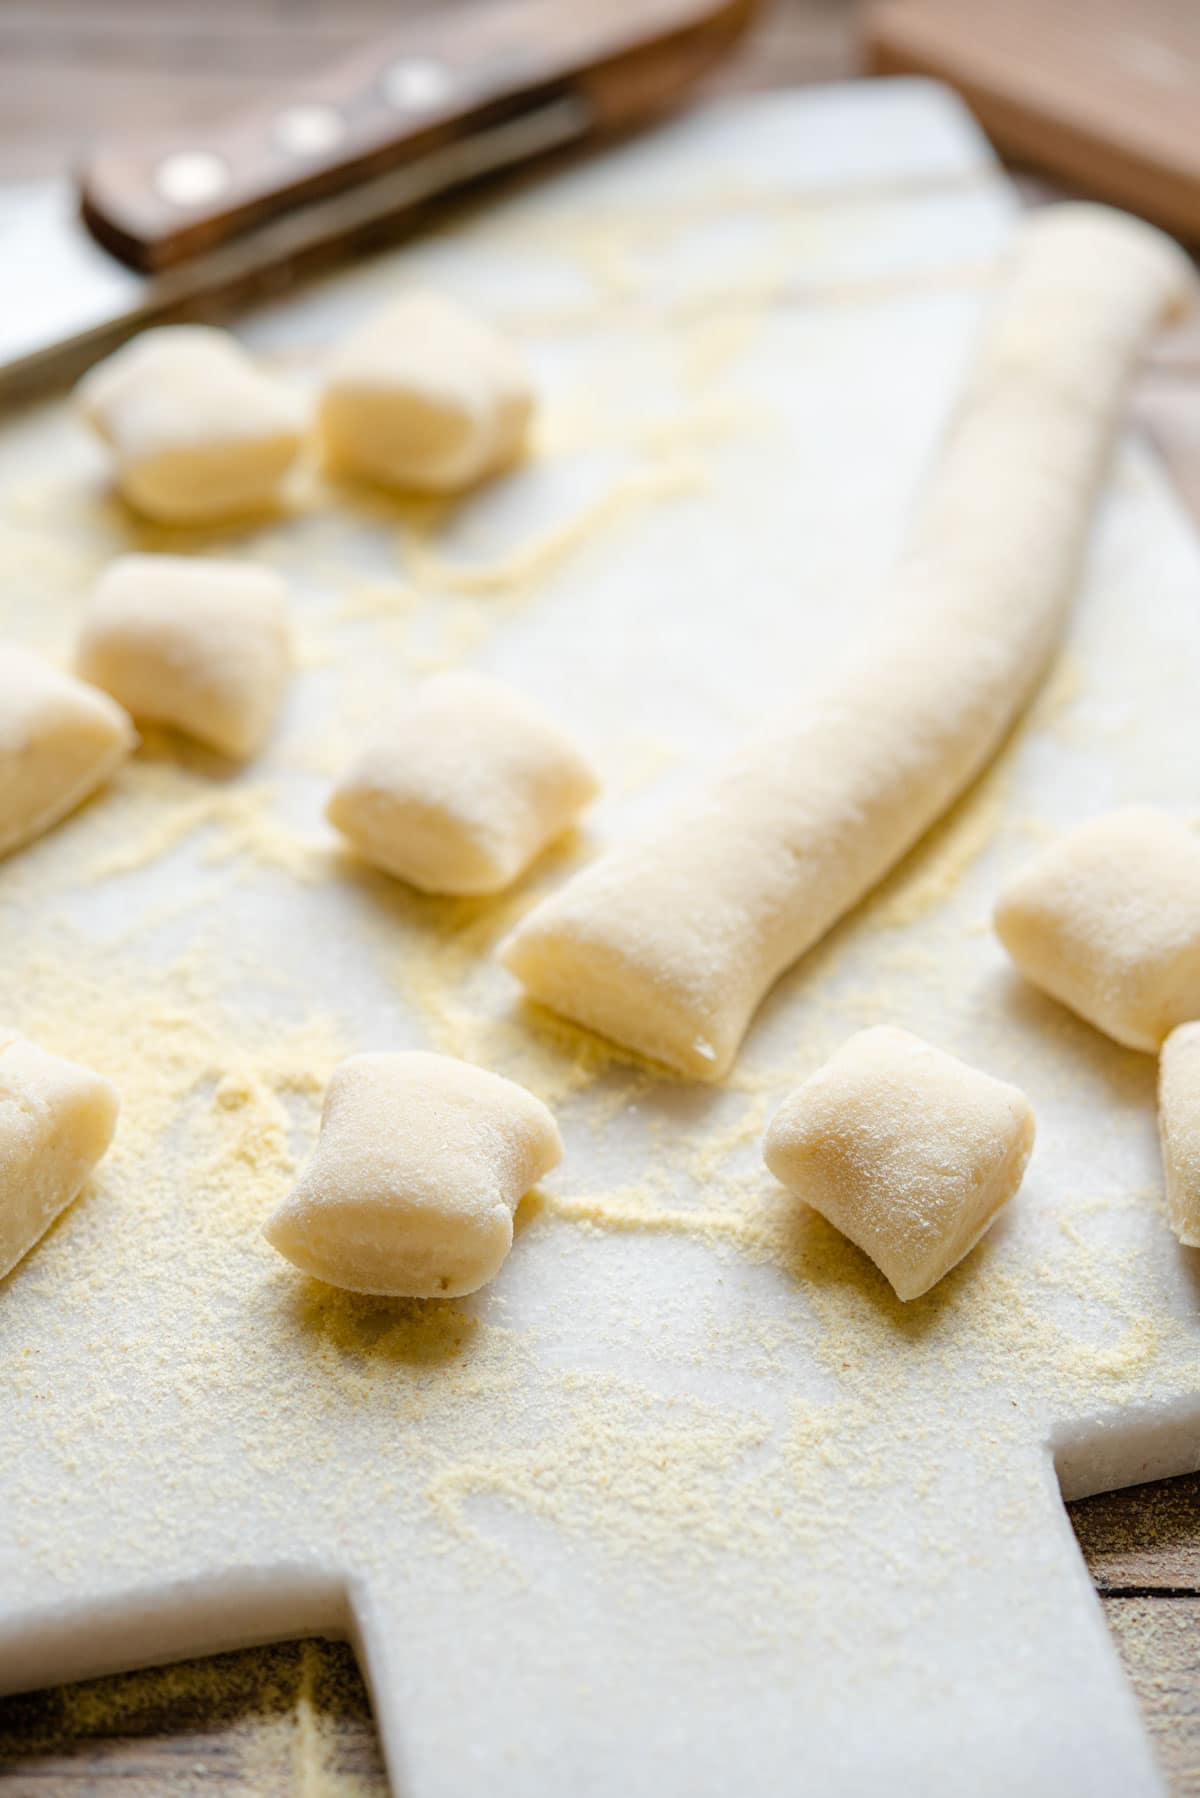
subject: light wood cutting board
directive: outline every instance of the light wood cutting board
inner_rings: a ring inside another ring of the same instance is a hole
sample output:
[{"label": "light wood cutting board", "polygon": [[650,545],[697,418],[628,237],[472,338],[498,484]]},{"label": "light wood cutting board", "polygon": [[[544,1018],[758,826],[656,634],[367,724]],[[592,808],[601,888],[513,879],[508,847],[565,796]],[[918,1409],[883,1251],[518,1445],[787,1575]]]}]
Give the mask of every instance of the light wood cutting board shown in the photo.
[{"label": "light wood cutting board", "polygon": [[[986,928],[997,883],[1051,832],[1121,801],[1193,808],[1200,553],[1159,472],[1137,443],[1119,454],[1063,661],[998,766],[871,902],[780,985],[723,1092],[661,1081],[520,1004],[490,951],[521,906],[605,840],[643,827],[771,706],[798,705],[869,609],[954,396],[1016,207],[981,138],[947,92],[904,80],[718,105],[251,321],[247,335],[303,383],[331,337],[406,279],[438,284],[492,313],[526,348],[547,405],[531,465],[450,512],[304,487],[291,516],[239,537],[141,532],[105,497],[100,459],[59,407],[12,422],[0,439],[0,629],[66,656],[88,578],[128,544],[256,554],[293,576],[303,659],[285,726],[265,759],[239,777],[156,741],[107,796],[0,871],[3,1013],[46,1043],[112,1071],[125,1096],[121,1136],[98,1182],[0,1291],[0,1682],[15,1688],[313,1630],[347,1631],[363,1656],[396,1793],[724,1798],[730,1792],[1149,1795],[1160,1785],[1060,1499],[1200,1466],[1200,1266],[1163,1221],[1150,1059],[1119,1050],[1019,983]],[[257,1227],[313,1142],[322,1083],[340,1052],[421,1044],[478,1058],[541,1091],[560,1116],[568,1149],[493,1288],[473,1301],[422,1307],[351,1299],[299,1280],[260,1240]],[[761,1128],[778,1098],[856,1027],[898,1021],[1029,1091],[1040,1139],[1022,1194],[977,1251],[925,1301],[902,1307],[858,1252],[778,1191],[759,1164]],[[586,833],[500,907],[424,902],[340,859],[319,820],[328,778],[366,723],[424,668],[464,661],[515,681],[561,713],[600,762],[608,791]]]}]

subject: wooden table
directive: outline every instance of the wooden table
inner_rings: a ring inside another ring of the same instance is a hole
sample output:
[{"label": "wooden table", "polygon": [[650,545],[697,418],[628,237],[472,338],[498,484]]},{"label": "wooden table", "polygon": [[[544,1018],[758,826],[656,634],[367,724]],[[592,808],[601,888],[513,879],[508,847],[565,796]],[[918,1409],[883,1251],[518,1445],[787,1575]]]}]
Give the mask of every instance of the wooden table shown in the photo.
[{"label": "wooden table", "polygon": [[[351,1654],[342,1644],[294,1643],[0,1701],[0,1793],[3,1798],[178,1798],[218,1790],[229,1798],[384,1798],[388,1791],[366,1696]],[[180,6],[150,0],[9,0],[0,11],[0,178],[55,172],[101,131],[209,118],[250,99],[291,98],[305,74],[392,24],[413,0],[257,0],[196,0]],[[1200,1482],[1197,1476],[1090,1500],[1071,1506],[1071,1516],[1122,1657],[1144,1709],[1175,1798],[1200,1798]],[[780,0],[738,59],[711,85],[730,90],[853,75],[856,7],[848,0]],[[1136,409],[1200,520],[1200,325],[1157,352],[1140,383]],[[1017,171],[1031,202],[1052,196],[1047,183]]]}]

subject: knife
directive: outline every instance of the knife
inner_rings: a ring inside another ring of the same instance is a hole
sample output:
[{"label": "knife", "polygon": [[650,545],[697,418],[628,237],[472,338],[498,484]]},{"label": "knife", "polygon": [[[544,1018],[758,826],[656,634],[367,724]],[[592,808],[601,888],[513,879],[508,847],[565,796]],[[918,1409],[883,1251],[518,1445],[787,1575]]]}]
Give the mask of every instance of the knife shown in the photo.
[{"label": "knife", "polygon": [[735,41],[756,12],[758,0],[610,0],[585,8],[563,0],[508,0],[497,6],[460,5],[413,19],[401,32],[306,85],[291,102],[238,115],[204,131],[102,147],[78,177],[28,184],[0,196],[0,401],[21,397],[41,384],[70,378],[150,320],[231,306],[346,251],[416,224],[431,201],[500,171],[585,140],[619,134],[669,108]]}]

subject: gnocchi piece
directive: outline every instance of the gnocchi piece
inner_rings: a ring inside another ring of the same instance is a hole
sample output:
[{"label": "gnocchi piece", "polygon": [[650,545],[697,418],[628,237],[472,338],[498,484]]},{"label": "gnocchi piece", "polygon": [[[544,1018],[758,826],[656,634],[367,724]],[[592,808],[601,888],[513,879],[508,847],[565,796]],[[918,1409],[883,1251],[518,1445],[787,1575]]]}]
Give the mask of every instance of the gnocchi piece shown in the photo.
[{"label": "gnocchi piece", "polygon": [[1186,1246],[1200,1248],[1200,1022],[1183,1024],[1171,1032],[1162,1048],[1159,1069],[1159,1124],[1170,1225],[1179,1241]]},{"label": "gnocchi piece", "polygon": [[1147,808],[1132,808],[1103,816],[1078,828],[1040,854],[1005,887],[995,907],[994,924],[1003,945],[1025,977],[1124,1046],[1155,1053],[1176,1024],[1200,1017],[1200,838],[1172,816]]},{"label": "gnocchi piece", "polygon": [[510,464],[521,450],[533,408],[531,385],[513,350],[496,332],[449,301],[429,293],[415,292],[371,318],[345,343],[331,361],[319,401],[317,422],[325,460],[332,469],[391,486],[442,493],[463,491]]},{"label": "gnocchi piece", "polygon": [[820,1070],[785,1099],[766,1132],[763,1159],[777,1178],[871,1257],[903,1301],[919,1298],[967,1255],[1020,1185],[1034,1141],[1034,1114],[1023,1093],[900,1029],[884,1026],[856,1033]]},{"label": "gnocchi piece", "polygon": [[58,1057],[21,1037],[0,1035],[0,1279],[15,1267],[78,1194],[95,1165],[106,1152],[115,1131],[119,1105],[117,1091],[109,1081],[85,1067]]},{"label": "gnocchi piece", "polygon": [[244,759],[260,748],[273,726],[283,698],[291,662],[286,583],[279,574],[253,563],[190,557],[131,555],[116,559],[102,575],[91,597],[78,643],[78,671],[121,702],[137,718],[173,726],[233,758]]},{"label": "gnocchi piece", "polygon": [[136,745],[137,735],[126,712],[108,695],[55,668],[19,646],[0,643],[0,856],[8,853],[49,830],[110,778]]},{"label": "gnocchi piece", "polygon": [[269,508],[277,504],[280,486],[300,447],[304,425],[304,406],[285,386],[259,370],[234,337],[210,326],[165,326],[143,333],[87,374],[76,389],[81,414],[113,451],[117,484],[126,500],[147,517],[168,523],[197,524]]},{"label": "gnocchi piece", "polygon": [[541,1102],[516,1083],[462,1061],[429,1052],[356,1054],[338,1065],[327,1090],[317,1150],[295,1189],[266,1222],[266,1239],[302,1271],[331,1284],[358,1292],[405,1297],[462,1296],[493,1279],[513,1244],[513,1214],[522,1196],[561,1160],[562,1145],[554,1119]]},{"label": "gnocchi piece", "polygon": [[501,948],[501,957],[532,997],[638,1053],[694,1078],[719,1079],[729,1069],[756,1008],[779,976],[882,878],[987,763],[1035,689],[1062,634],[1128,375],[1155,325],[1187,306],[1195,274],[1177,246],[1151,227],[1098,206],[1049,208],[1022,229],[1009,280],[985,331],[937,463],[930,472],[908,543],[869,628],[860,632],[847,660],[786,716],[760,730],[643,839],[621,845],[577,874],[530,911]]},{"label": "gnocchi piece", "polygon": [[566,735],[525,698],[500,684],[473,674],[453,673],[426,682],[392,722],[385,734],[367,747],[335,789],[327,806],[327,817],[367,861],[425,891],[446,894],[488,894],[510,885],[551,841],[564,832],[599,790],[595,775]]}]

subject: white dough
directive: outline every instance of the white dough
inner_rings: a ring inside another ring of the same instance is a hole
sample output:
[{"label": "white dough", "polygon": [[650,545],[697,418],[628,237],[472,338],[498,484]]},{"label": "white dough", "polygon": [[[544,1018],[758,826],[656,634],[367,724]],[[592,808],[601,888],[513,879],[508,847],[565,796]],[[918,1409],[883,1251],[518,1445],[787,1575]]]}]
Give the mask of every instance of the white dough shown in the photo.
[{"label": "white dough", "polygon": [[995,928],[1006,949],[1026,977],[1122,1045],[1155,1053],[1175,1025],[1200,1016],[1200,838],[1172,816],[1143,807],[1105,815],[1076,829],[1041,853],[1004,888],[995,907]]},{"label": "white dough", "polygon": [[521,1197],[561,1160],[562,1144],[554,1120],[542,1102],[511,1081],[454,1058],[423,1052],[357,1054],[338,1065],[327,1090],[317,1150],[296,1187],[265,1225],[267,1240],[306,1274],[350,1290],[394,1296],[458,1296],[474,1291],[495,1276],[513,1244],[513,1215]]},{"label": "white dough", "polygon": [[472,674],[452,673],[426,681],[399,711],[384,734],[366,748],[333,791],[326,814],[366,860],[424,890],[444,894],[486,894],[508,887],[549,843],[566,830],[597,791],[596,777],[568,737],[523,696],[493,681]]},{"label": "white dough", "polygon": [[254,563],[191,557],[128,555],[113,562],[102,575],[90,599],[79,638],[77,665],[82,675],[118,699],[136,718],[171,725],[239,760],[254,753],[269,734],[281,705],[291,665],[286,583],[278,573]]},{"label": "white dough", "polygon": [[904,1030],[883,1026],[858,1032],[816,1073],[785,1100],[769,1126],[764,1143],[764,1161],[777,1178],[871,1257],[902,1300],[912,1300],[930,1289],[969,1252],[1020,1185],[1034,1141],[1034,1113],[1021,1090],[971,1067]]},{"label": "white dough", "polygon": [[319,402],[318,427],[326,460],[332,468],[396,487],[442,492],[461,491],[511,463],[522,447],[534,403],[529,380],[511,347],[485,323],[437,295],[415,292],[399,300],[361,326],[332,358]]},{"label": "white dough", "polygon": [[0,642],[0,856],[11,851],[49,830],[110,778],[136,745],[137,737],[127,713],[106,694],[58,670],[17,645]]},{"label": "white dough", "polygon": [[281,482],[300,448],[305,408],[285,386],[259,370],[232,335],[208,326],[182,325],[156,328],[137,337],[86,375],[76,390],[81,413],[113,451],[117,484],[128,502],[148,517],[170,523],[198,523],[252,512],[276,504]]},{"label": "white dough", "polygon": [[1170,1225],[1181,1244],[1200,1249],[1200,1023],[1187,1023],[1173,1030],[1162,1047],[1159,1070],[1159,1124]]},{"label": "white dough", "polygon": [[1060,639],[1127,378],[1148,333],[1191,292],[1192,268],[1175,245],[1148,226],[1096,206],[1067,206],[1040,213],[1021,233],[1011,272],[884,600],[843,667],[777,725],[764,731],[644,840],[618,847],[532,910],[502,948],[502,958],[534,997],[634,1050],[693,1077],[718,1078],[729,1068],[755,1009],[776,979],[874,886],[984,766],[1035,689]]},{"label": "white dough", "polygon": [[118,1112],[118,1095],[110,1082],[87,1068],[58,1057],[21,1038],[0,1034],[0,1279],[22,1259],[78,1193],[113,1138]]}]

